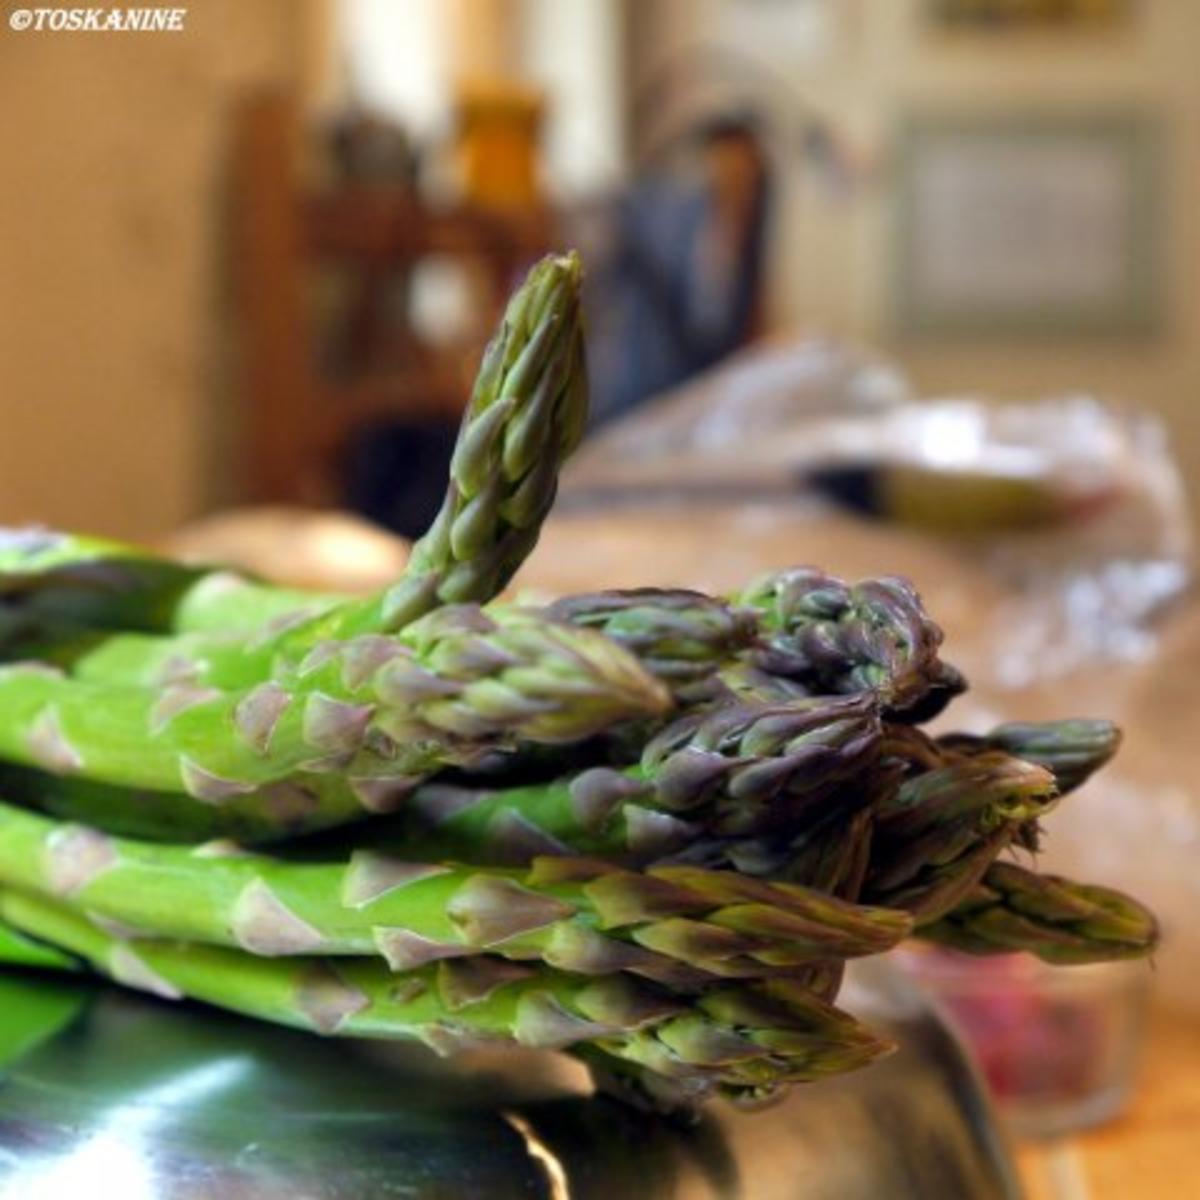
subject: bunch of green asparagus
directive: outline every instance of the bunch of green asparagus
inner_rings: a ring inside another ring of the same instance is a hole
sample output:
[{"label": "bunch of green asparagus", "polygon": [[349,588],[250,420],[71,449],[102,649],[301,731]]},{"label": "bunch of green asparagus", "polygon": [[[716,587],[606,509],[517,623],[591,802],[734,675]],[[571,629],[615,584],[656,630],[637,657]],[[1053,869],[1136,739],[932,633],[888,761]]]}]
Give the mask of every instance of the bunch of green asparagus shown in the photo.
[{"label": "bunch of green asparagus", "polygon": [[1006,725],[989,734],[931,737],[920,728],[966,686],[940,654],[941,634],[906,581],[890,578],[849,585],[811,568],[773,572],[729,598],[659,588],[570,596],[538,610],[498,600],[533,545],[554,499],[559,468],[580,439],[587,409],[577,258],[542,261],[514,295],[483,359],[458,440],[442,509],[395,584],[366,599],[294,592],[223,570],[196,569],[119,544],[32,529],[0,534],[0,959],[15,966],[88,967],[164,998],[187,997],[322,1033],[417,1039],[442,1054],[485,1042],[563,1049],[585,1061],[603,1084],[644,1103],[679,1106],[718,1093],[746,1101],[872,1061],[888,1044],[834,1005],[846,959],[885,952],[910,934],[976,954],[1024,950],[1058,963],[1149,955],[1158,937],[1153,917],[1127,896],[1032,873],[1003,856],[1037,846],[1040,818],[1114,754],[1118,731],[1098,720]]}]

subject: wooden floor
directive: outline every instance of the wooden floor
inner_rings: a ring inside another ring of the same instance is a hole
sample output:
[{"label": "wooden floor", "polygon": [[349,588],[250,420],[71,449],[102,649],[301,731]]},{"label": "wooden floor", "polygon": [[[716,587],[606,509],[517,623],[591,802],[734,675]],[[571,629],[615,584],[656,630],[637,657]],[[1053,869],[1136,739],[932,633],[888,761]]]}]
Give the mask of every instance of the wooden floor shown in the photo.
[{"label": "wooden floor", "polygon": [[1134,1097],[1126,1114],[1116,1121],[1072,1139],[1041,1145],[1024,1144],[1017,1156],[1029,1200],[1189,1200],[1200,1197],[1200,1018],[1191,1021],[1163,1016],[1154,1019]]}]

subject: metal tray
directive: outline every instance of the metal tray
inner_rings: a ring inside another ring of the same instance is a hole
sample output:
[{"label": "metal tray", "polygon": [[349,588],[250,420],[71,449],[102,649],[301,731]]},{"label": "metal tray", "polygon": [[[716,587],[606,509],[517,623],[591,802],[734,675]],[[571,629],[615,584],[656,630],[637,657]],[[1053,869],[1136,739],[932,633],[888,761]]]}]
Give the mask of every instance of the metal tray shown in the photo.
[{"label": "metal tray", "polygon": [[863,1072],[795,1090],[784,1102],[752,1114],[714,1103],[693,1123],[655,1117],[593,1094],[585,1074],[561,1056],[537,1053],[477,1054],[448,1062],[399,1044],[322,1040],[197,1007],[171,1005],[97,985],[13,973],[0,976],[0,1200],[77,1200],[82,1196],[143,1200],[338,1200],[402,1197],[417,1200],[593,1200],[744,1198],[751,1200],[904,1200],[908,1197],[998,1200],[1019,1195],[1010,1163],[975,1075],[958,1045],[924,999],[886,964],[871,963],[852,971],[842,1002],[899,1039],[901,1051]]}]

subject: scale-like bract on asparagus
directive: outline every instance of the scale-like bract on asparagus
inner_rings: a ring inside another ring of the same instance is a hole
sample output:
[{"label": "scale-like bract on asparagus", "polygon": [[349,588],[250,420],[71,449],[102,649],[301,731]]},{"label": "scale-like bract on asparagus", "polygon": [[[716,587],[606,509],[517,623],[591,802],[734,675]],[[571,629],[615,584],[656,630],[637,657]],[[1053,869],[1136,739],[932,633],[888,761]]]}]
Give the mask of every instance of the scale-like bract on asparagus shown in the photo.
[{"label": "scale-like bract on asparagus", "polygon": [[1046,769],[994,750],[907,778],[894,794],[875,805],[870,859],[862,893],[865,901],[911,912],[920,924],[938,919],[968,894],[999,854],[1010,844],[1024,823],[1035,819],[1048,810],[1058,796],[1053,777]]},{"label": "scale-like bract on asparagus", "polygon": [[485,747],[502,737],[554,743],[585,737],[623,719],[662,712],[670,702],[666,692],[625,651],[600,635],[514,609],[495,621],[475,605],[444,606],[393,639],[379,635],[321,643],[299,666],[242,693],[227,693],[182,683],[155,690],[82,683],[36,663],[0,667],[0,754],[14,762],[137,788],[178,791],[215,804],[305,772],[419,778],[470,746]]},{"label": "scale-like bract on asparagus", "polygon": [[928,617],[914,588],[904,579],[885,577],[850,585],[814,568],[797,568],[766,575],[743,590],[737,602],[759,611],[767,647],[750,655],[744,690],[754,695],[761,687],[776,688],[780,678],[811,694],[876,693],[897,720],[928,720],[966,687],[960,674],[937,657],[943,631]]},{"label": "scale-like bract on asparagus", "polygon": [[783,978],[737,989],[723,987],[699,996],[689,1010],[664,1025],[613,1038],[602,1036],[573,1048],[571,1053],[589,1065],[603,1090],[658,1108],[689,1107],[715,1093],[740,1104],[755,1105],[774,1098],[789,1084],[808,1082],[858,1069],[892,1051],[893,1045],[862,1026],[857,1020],[814,995],[802,981]]},{"label": "scale-like bract on asparagus", "polygon": [[712,975],[734,977],[762,975],[774,968],[876,952],[894,945],[912,926],[904,914],[849,905],[806,889],[744,879],[736,874],[679,867],[636,874],[596,860],[542,859],[523,871],[418,863],[367,848],[331,862],[290,861],[215,848],[157,845],[113,838],[88,827],[60,823],[0,804],[0,883],[54,896],[146,935],[230,945],[261,954],[379,955],[398,971],[431,961],[487,951],[518,960],[535,958],[588,975],[623,970],[672,981]]},{"label": "scale-like bract on asparagus", "polygon": [[574,595],[555,601],[546,608],[547,615],[581,626],[597,629],[630,650],[652,674],[686,697],[714,677],[720,668],[734,662],[736,654],[758,641],[758,616],[751,610],[732,607],[701,593],[680,589],[641,588]]},{"label": "scale-like bract on asparagus", "polygon": [[1153,953],[1158,943],[1158,922],[1145,907],[1119,891],[1096,885],[1079,884],[1055,875],[1041,875],[1012,863],[996,861],[988,869],[979,883],[948,913],[919,930],[919,937],[972,954],[1027,952],[1054,964],[1073,964],[1145,957]]},{"label": "scale-like bract on asparagus", "polygon": [[397,976],[371,960],[264,959],[235,950],[176,942],[121,940],[63,905],[5,890],[0,893],[0,919],[13,928],[80,956],[117,981],[168,999],[191,998],[274,1022],[329,1035],[418,1040],[443,1055],[471,1047],[511,1044],[551,1050],[596,1044],[607,1056],[736,1093],[767,1091],[861,1066],[891,1048],[853,1019],[788,981],[721,985],[687,1000],[625,975],[594,978],[481,957],[429,964]]}]

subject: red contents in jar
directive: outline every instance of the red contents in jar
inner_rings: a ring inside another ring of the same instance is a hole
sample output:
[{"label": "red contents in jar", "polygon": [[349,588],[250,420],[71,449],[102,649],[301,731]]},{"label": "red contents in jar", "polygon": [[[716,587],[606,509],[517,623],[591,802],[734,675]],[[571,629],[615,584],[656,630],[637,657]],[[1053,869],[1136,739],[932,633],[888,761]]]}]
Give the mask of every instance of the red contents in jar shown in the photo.
[{"label": "red contents in jar", "polygon": [[1107,1051],[1112,1033],[1105,995],[1054,986],[1055,981],[1040,964],[1018,955],[979,959],[934,952],[915,956],[917,971],[937,996],[971,1048],[994,1094],[1002,1101],[1043,1103],[1071,1101],[1103,1085],[1110,1064]]}]

